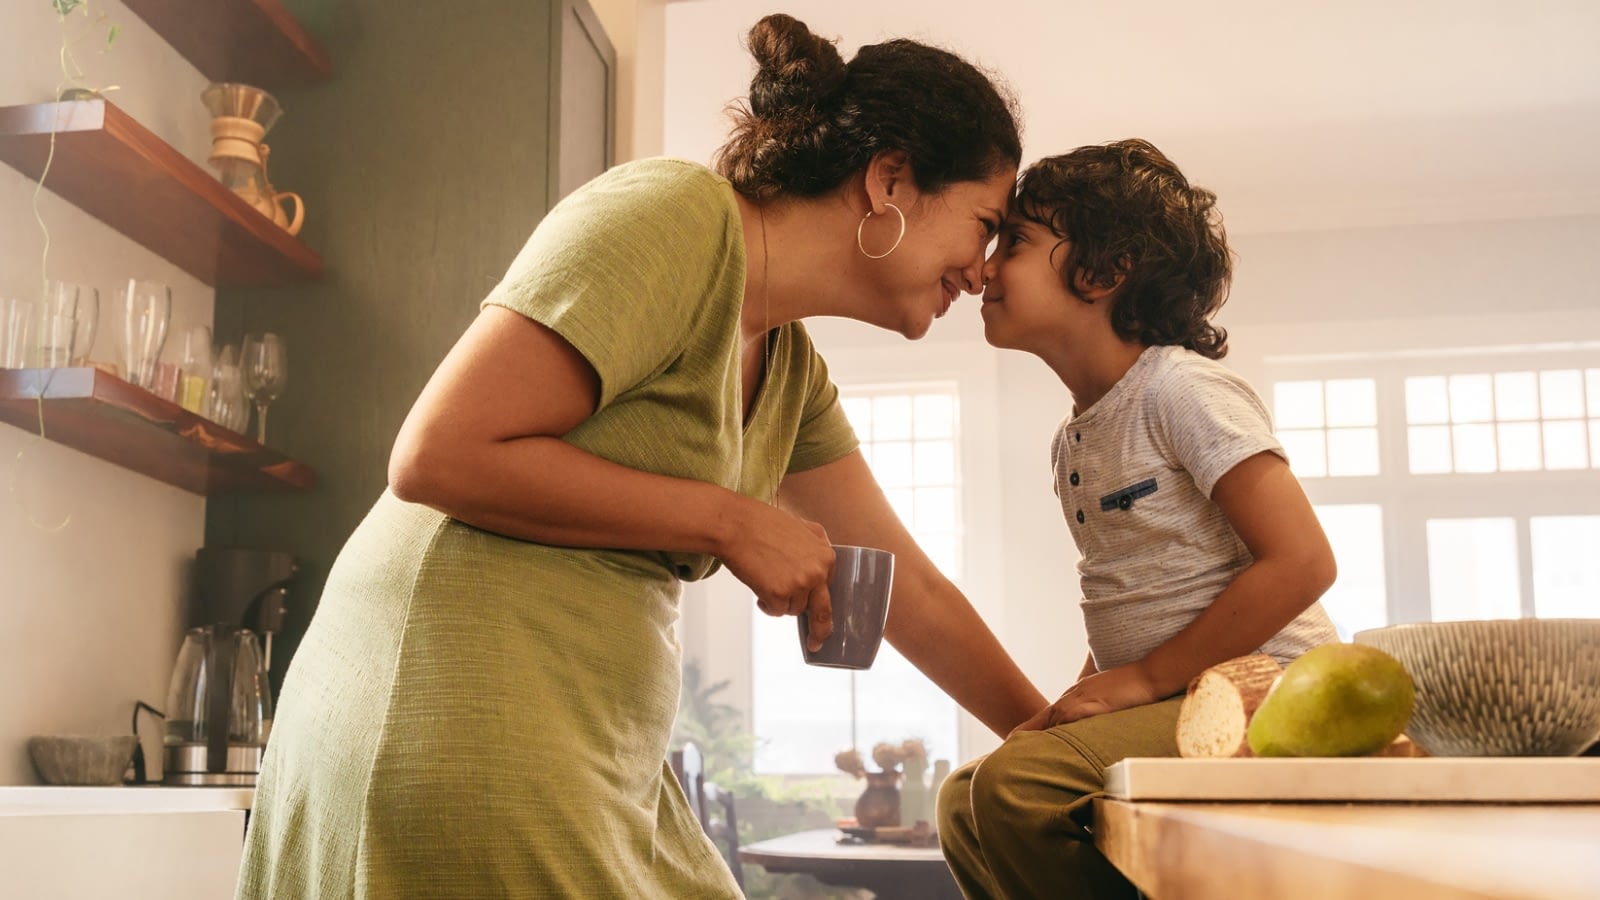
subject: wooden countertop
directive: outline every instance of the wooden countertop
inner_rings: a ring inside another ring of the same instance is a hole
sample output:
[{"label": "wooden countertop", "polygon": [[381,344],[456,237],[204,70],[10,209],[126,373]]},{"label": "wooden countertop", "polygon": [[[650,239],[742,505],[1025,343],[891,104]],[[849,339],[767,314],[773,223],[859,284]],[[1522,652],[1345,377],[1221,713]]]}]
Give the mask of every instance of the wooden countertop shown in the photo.
[{"label": "wooden countertop", "polygon": [[1097,800],[1095,838],[1102,852],[1152,900],[1241,900],[1245,898],[1277,898],[1389,900],[1491,898],[1557,900],[1594,898],[1600,890],[1600,805],[1170,803]]}]

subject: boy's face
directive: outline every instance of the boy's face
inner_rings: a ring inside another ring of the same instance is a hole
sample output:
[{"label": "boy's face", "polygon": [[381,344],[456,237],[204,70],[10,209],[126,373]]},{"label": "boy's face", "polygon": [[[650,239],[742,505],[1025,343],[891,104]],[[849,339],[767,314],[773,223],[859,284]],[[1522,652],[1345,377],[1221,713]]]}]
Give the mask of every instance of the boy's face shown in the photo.
[{"label": "boy's face", "polygon": [[996,247],[984,265],[985,286],[982,309],[986,340],[993,346],[1042,354],[1062,346],[1063,338],[1080,328],[1084,317],[1093,313],[1094,308],[1071,294],[1063,284],[1058,266],[1065,260],[1069,246],[1044,225],[1012,213],[1001,228]]}]

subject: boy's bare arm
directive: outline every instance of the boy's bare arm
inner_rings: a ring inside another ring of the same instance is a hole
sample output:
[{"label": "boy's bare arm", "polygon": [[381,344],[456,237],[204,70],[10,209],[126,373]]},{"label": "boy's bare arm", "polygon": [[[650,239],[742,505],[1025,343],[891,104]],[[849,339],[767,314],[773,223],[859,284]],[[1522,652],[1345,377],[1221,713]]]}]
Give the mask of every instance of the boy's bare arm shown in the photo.
[{"label": "boy's bare arm", "polygon": [[1042,729],[1099,714],[1153,702],[1180,693],[1197,673],[1224,660],[1254,652],[1320,597],[1333,582],[1336,573],[1332,551],[1307,498],[1285,462],[1273,453],[1259,453],[1238,464],[1217,482],[1212,495],[1255,560],[1190,625],[1140,661],[1084,677],[1052,705],[1020,726],[1019,730]]},{"label": "boy's bare arm", "polygon": [[1243,461],[1221,478],[1214,487],[1213,497],[1255,560],[1184,630],[1157,649],[1141,663],[1160,697],[1179,692],[1201,671],[1224,660],[1254,652],[1313,603],[1333,584],[1336,573],[1334,555],[1308,499],[1283,458],[1265,451]]}]

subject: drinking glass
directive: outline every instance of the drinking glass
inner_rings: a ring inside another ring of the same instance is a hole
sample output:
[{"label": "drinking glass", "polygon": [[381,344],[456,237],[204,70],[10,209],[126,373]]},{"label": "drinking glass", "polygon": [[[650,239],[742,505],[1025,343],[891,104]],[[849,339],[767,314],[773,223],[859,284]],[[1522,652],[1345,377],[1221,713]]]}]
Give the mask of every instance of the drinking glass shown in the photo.
[{"label": "drinking glass", "polygon": [[212,333],[207,325],[195,325],[187,331],[184,338],[178,401],[185,410],[202,415],[206,414],[207,398],[212,377],[213,367]]},{"label": "drinking glass", "polygon": [[97,339],[100,314],[100,300],[98,288],[57,282],[52,285],[53,289],[62,294],[73,294],[76,298],[75,336],[70,365],[75,366],[89,366],[89,357]]},{"label": "drinking glass", "polygon": [[280,395],[286,383],[287,360],[284,344],[278,335],[268,332],[247,335],[242,346],[241,368],[247,394],[254,403],[257,411],[257,442],[265,445],[266,424],[268,405]]},{"label": "drinking glass", "polygon": [[122,377],[130,383],[148,389],[154,386],[157,365],[166,339],[170,321],[172,300],[170,288],[163,284],[131,278],[121,293],[123,303],[122,330]]},{"label": "drinking glass", "polygon": [[11,368],[26,368],[28,364],[29,339],[34,317],[34,307],[32,302],[18,299],[0,298],[0,369]]},{"label": "drinking glass", "polygon": [[179,364],[162,359],[156,362],[149,391],[156,396],[173,403],[178,403],[181,384],[181,369]]},{"label": "drinking glass", "polygon": [[44,368],[66,367],[80,364],[85,357],[97,331],[98,315],[98,293],[95,289],[67,282],[51,280],[45,284],[45,293],[39,308],[34,339],[34,365]]}]

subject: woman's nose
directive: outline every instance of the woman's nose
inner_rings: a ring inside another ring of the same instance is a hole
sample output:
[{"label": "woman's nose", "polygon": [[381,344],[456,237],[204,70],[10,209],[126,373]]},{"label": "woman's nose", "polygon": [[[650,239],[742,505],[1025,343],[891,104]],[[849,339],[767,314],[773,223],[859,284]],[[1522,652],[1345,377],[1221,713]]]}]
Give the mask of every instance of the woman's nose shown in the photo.
[{"label": "woman's nose", "polygon": [[961,270],[961,275],[965,291],[970,294],[981,294],[985,284],[984,265],[980,257],[978,261],[970,264]]}]

